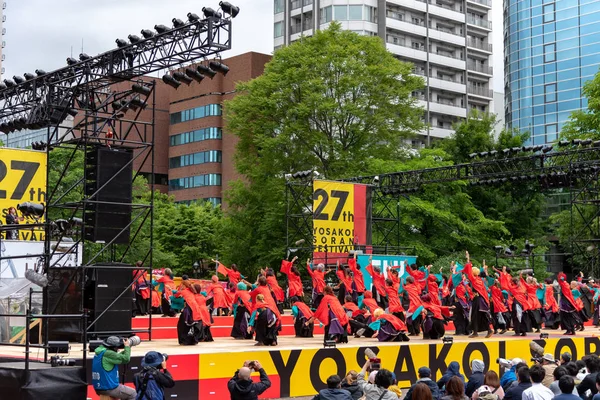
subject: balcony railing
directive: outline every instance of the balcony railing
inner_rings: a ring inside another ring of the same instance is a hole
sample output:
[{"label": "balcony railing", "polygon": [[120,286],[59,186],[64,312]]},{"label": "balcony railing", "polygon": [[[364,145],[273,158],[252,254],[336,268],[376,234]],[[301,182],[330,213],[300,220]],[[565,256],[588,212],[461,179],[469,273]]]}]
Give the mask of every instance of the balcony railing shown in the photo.
[{"label": "balcony railing", "polygon": [[441,104],[455,107],[459,107],[452,101],[447,99],[443,99],[437,98],[439,99],[435,99],[431,100],[431,102]]},{"label": "balcony railing", "polygon": [[492,3],[491,0],[466,0],[468,1],[477,3],[491,8],[492,7]]},{"label": "balcony railing", "polygon": [[492,26],[491,21],[485,20],[480,18],[476,18],[471,16],[467,16],[467,23],[473,25],[479,26],[483,28],[491,30]]},{"label": "balcony railing", "polygon": [[475,86],[471,85],[468,85],[467,88],[468,93],[486,97],[491,98],[493,98],[493,91],[490,89]]},{"label": "balcony railing", "polygon": [[493,68],[486,65],[481,65],[477,63],[467,63],[467,69],[473,71],[484,73],[488,75],[493,75]]},{"label": "balcony railing", "polygon": [[467,46],[477,48],[488,52],[492,52],[492,44],[485,42],[480,41],[478,40],[468,39],[467,42]]},{"label": "balcony railing", "polygon": [[295,24],[291,25],[291,34],[294,34],[302,32],[302,24],[300,23]]},{"label": "balcony railing", "polygon": [[313,4],[313,0],[295,0],[291,2],[291,10],[293,10],[306,6]]}]

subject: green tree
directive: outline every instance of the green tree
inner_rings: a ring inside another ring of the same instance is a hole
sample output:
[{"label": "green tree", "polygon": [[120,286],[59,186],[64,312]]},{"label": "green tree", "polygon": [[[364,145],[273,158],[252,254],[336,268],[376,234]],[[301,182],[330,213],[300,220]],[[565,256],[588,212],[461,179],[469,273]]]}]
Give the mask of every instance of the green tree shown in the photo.
[{"label": "green tree", "polygon": [[560,133],[561,139],[571,140],[574,139],[584,139],[588,138],[596,140],[600,139],[600,73],[597,73],[593,79],[585,82],[582,92],[587,99],[588,104],[587,109],[574,111],[567,122],[563,127]]},{"label": "green tree", "polygon": [[342,29],[338,23],[332,23],[328,29],[277,51],[262,76],[236,87],[240,94],[225,105],[228,129],[240,138],[235,166],[247,179],[232,186],[227,195],[229,206],[225,229],[227,239],[224,245],[225,255],[243,267],[272,264],[282,257],[285,241],[285,223],[284,174],[314,168],[330,180],[362,172],[371,158],[394,159],[401,157],[402,140],[415,134],[422,127],[420,110],[410,94],[424,85],[422,79],[411,75],[412,66],[393,58],[379,38],[362,36]]}]

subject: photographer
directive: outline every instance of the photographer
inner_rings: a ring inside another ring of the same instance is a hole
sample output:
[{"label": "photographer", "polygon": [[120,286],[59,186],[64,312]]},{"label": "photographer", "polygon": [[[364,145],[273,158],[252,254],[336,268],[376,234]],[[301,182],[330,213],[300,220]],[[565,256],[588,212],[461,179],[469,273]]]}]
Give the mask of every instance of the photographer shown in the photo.
[{"label": "photographer", "polygon": [[[135,400],[137,394],[135,390],[124,385],[119,384],[119,369],[118,365],[129,363],[131,349],[129,339],[124,339],[114,336],[109,336],[95,351],[95,355],[92,364],[92,383],[95,390],[98,395],[106,395],[114,398],[128,400]],[[123,352],[118,352],[119,347],[124,347]]]},{"label": "photographer", "polygon": [[149,351],[144,357],[141,362],[143,370],[134,376],[134,383],[136,388],[138,400],[164,400],[164,388],[172,388],[175,384],[169,371],[168,373],[166,363],[168,356],[154,351]]},{"label": "photographer", "polygon": [[[228,383],[228,389],[231,396],[231,400],[257,400],[259,395],[266,391],[271,386],[271,382],[261,365],[258,361],[246,361],[243,367],[238,370],[230,380]],[[260,382],[253,382],[251,376],[252,370],[260,373]]]},{"label": "photographer", "polygon": [[397,400],[398,396],[394,393],[388,390],[389,386],[393,384],[393,380],[391,371],[384,369],[378,370],[375,378],[374,383],[370,383],[365,380],[365,376],[371,365],[370,360],[367,360],[358,376],[358,384],[361,388],[365,396],[365,400]]},{"label": "photographer", "polygon": [[553,372],[557,368],[557,364],[552,354],[548,353],[545,353],[541,361],[541,364],[545,372],[545,376],[542,382],[543,385],[549,388],[554,380]]}]

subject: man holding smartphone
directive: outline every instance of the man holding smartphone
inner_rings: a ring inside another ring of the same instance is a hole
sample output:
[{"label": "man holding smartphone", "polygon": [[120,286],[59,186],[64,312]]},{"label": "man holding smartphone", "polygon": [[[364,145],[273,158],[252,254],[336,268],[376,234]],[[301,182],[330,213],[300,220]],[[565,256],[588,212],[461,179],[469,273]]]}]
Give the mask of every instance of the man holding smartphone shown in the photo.
[{"label": "man holding smartphone", "polygon": [[[242,367],[233,376],[228,383],[228,389],[231,396],[231,400],[257,400],[259,395],[266,391],[271,386],[271,382],[261,365],[258,361],[246,361]],[[260,382],[254,382],[251,377],[253,371],[260,373]]]}]

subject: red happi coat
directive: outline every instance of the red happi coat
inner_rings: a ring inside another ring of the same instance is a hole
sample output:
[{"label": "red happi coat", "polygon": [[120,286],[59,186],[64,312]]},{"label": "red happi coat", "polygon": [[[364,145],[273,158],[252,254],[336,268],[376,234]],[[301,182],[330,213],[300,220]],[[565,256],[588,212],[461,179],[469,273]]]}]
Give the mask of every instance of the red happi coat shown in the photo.
[{"label": "red happi coat", "polygon": [[422,271],[417,270],[413,270],[410,266],[407,266],[406,269],[409,274],[415,279],[415,284],[416,284],[420,287],[422,291],[424,290],[427,284],[426,280],[425,279],[425,273]]},{"label": "red happi coat", "polygon": [[245,290],[237,290],[234,296],[233,303],[234,304],[238,304],[241,302],[248,311],[249,312],[251,312],[252,308],[252,300],[251,296],[249,292]]},{"label": "red happi coat", "polygon": [[492,300],[494,308],[494,312],[506,312],[508,311],[506,306],[504,302],[504,297],[501,289],[494,285],[490,288],[491,292]]},{"label": "red happi coat", "polygon": [[385,285],[385,278],[383,274],[384,273],[376,273],[373,268],[372,264],[371,264],[366,267],[367,272],[371,275],[373,283],[379,295],[384,297],[386,296]]},{"label": "red happi coat", "polygon": [[415,283],[411,284],[409,283],[404,284],[404,289],[408,295],[409,299],[409,306],[408,313],[413,314],[422,304],[420,297],[421,292],[421,288]]},{"label": "red happi coat", "polygon": [[227,295],[223,286],[219,283],[211,283],[207,288],[207,294],[212,295],[213,299],[213,308],[230,308],[231,306],[230,298]]},{"label": "red happi coat", "polygon": [[515,284],[512,280],[511,275],[505,272],[500,272],[500,282],[502,290],[505,290],[513,296],[516,301],[520,304],[524,311],[530,310],[529,304],[526,293],[526,288],[519,284]]},{"label": "red happi coat", "polygon": [[218,262],[217,263],[217,272],[223,275],[228,277],[229,281],[236,285],[241,281],[241,273],[232,269],[225,267],[222,263]]},{"label": "red happi coat", "polygon": [[192,318],[194,321],[198,321],[202,320],[202,311],[196,300],[195,294],[188,288],[181,288],[175,295],[175,297],[183,297],[187,305],[190,309],[192,313]]},{"label": "red happi coat", "polygon": [[275,300],[272,295],[270,289],[266,286],[258,286],[250,292],[250,295],[252,300],[252,304],[256,305],[257,303],[256,297],[260,294],[264,295],[265,302],[270,305],[269,307],[276,315],[278,319],[282,317],[277,307]]},{"label": "red happi coat", "polygon": [[398,295],[398,287],[394,285],[395,286],[390,286],[386,285],[386,291],[388,299],[389,305],[389,311],[392,313],[400,312],[404,312],[401,302]]},{"label": "red happi coat", "polygon": [[430,274],[427,280],[428,291],[432,300],[432,303],[439,305],[441,305],[441,302],[439,296],[439,286],[437,282],[437,278],[434,276],[436,275]]},{"label": "red happi coat", "polygon": [[329,311],[331,310],[342,326],[346,326],[349,322],[349,320],[344,309],[337,298],[333,295],[325,295],[316,311],[314,313],[314,317],[320,321],[324,325],[329,325],[330,322],[329,317]]},{"label": "red happi coat", "polygon": [[312,270],[309,264],[307,264],[307,270],[309,274],[311,277],[314,291],[318,294],[322,294],[323,290],[326,285],[324,280],[325,272],[320,271],[316,270]]},{"label": "red happi coat", "polygon": [[388,322],[397,330],[403,332],[407,331],[407,328],[404,322],[395,316],[390,314],[383,314],[379,316],[379,319],[382,319]]},{"label": "red happi coat", "polygon": [[468,280],[473,288],[486,302],[489,306],[489,295],[486,287],[483,281],[479,276],[474,276],[472,268],[472,263],[468,262],[465,266],[462,272],[467,275]]},{"label": "red happi coat", "polygon": [[444,319],[444,316],[450,317],[451,316],[450,312],[450,308],[446,306],[441,306],[436,304],[432,302],[427,302],[423,301],[422,304],[424,308],[425,309],[433,314],[433,317],[437,319],[442,320]]},{"label": "red happi coat", "polygon": [[300,301],[298,301],[292,304],[297,307],[302,313],[305,318],[308,319],[312,318],[314,314],[310,308],[304,303]]},{"label": "red happi coat", "polygon": [[550,285],[545,285],[545,304],[544,308],[553,312],[559,312],[559,307],[557,302],[554,296],[554,288]]},{"label": "red happi coat", "polygon": [[365,297],[364,299],[363,297],[362,303],[368,308],[370,313],[373,314],[376,309],[380,307],[379,306],[376,301],[376,300],[371,297],[369,298]]},{"label": "red happi coat", "polygon": [[355,259],[354,258],[350,258],[349,260],[348,258],[348,265],[351,270],[353,275],[353,279],[356,287],[357,292],[362,293],[366,291],[363,274],[357,267],[357,264]]},{"label": "red happi coat", "polygon": [[279,285],[277,280],[275,276],[266,276],[268,286],[269,286],[271,290],[274,294],[277,302],[283,302],[285,299],[285,294],[283,290]]},{"label": "red happi coat", "polygon": [[530,309],[534,310],[539,309],[542,307],[537,296],[537,292],[538,286],[534,284],[528,284],[521,276],[520,281],[521,281],[521,285],[525,287],[527,293],[528,301]]},{"label": "red happi coat", "polygon": [[355,317],[360,314],[362,314],[365,312],[362,310],[360,310],[356,304],[352,302],[347,302],[343,304],[343,308],[346,310],[351,312],[352,313],[352,317]]},{"label": "red happi coat", "polygon": [[352,285],[352,277],[350,276],[346,276],[343,270],[341,269],[337,269],[336,271],[336,275],[339,279],[340,283],[344,285],[346,293],[351,293],[353,292]]},{"label": "red happi coat", "polygon": [[206,299],[204,295],[200,294],[195,294],[194,297],[199,309],[200,314],[201,318],[200,319],[203,323],[204,325],[208,326],[212,326],[211,318],[210,313],[207,306],[206,305]]},{"label": "red happi coat", "polygon": [[561,290],[561,295],[565,297],[573,306],[579,312],[583,307],[582,302],[577,302],[574,298],[569,284],[566,280],[566,275],[562,272],[557,275],[558,280]]},{"label": "red happi coat", "polygon": [[283,273],[287,275],[288,279],[289,297],[297,296],[302,298],[303,294],[303,287],[301,277],[293,272],[291,269],[294,263],[286,260],[282,260],[282,264],[280,270]]}]

